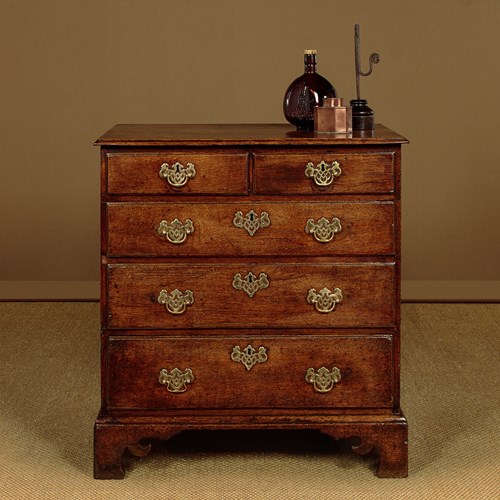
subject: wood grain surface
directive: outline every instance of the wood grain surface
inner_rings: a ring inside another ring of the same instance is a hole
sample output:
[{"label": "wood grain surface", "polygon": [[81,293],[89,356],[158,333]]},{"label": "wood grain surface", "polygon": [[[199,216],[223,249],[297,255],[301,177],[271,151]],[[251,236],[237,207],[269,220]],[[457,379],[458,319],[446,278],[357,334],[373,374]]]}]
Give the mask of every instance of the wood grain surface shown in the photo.
[{"label": "wood grain surface", "polygon": [[[392,339],[391,335],[316,337],[263,337],[241,338],[228,335],[222,338],[192,337],[188,339],[176,337],[110,337],[108,346],[109,352],[108,377],[109,383],[107,399],[108,409],[120,409],[217,408],[279,408],[326,407],[330,408],[387,407],[392,406]],[[319,393],[305,379],[306,371],[311,367],[317,370],[322,367],[329,369],[336,367],[340,370],[341,379],[329,392]],[[158,381],[160,370],[165,369],[171,370],[176,367],[182,371],[189,367],[195,378],[183,393],[173,393]],[[265,347],[268,361],[256,364],[249,370],[231,359],[231,352],[236,345],[242,350],[250,343],[254,348]]]},{"label": "wood grain surface", "polygon": [[[397,306],[394,293],[396,276],[394,264],[254,264],[249,261],[236,264],[114,264],[108,266],[108,328],[151,328],[280,327],[379,327],[394,326]],[[194,301],[183,314],[171,314],[157,300],[161,290],[172,291],[176,289],[193,291]],[[306,300],[310,289],[320,290],[327,287],[332,293],[336,287],[342,290],[343,299],[331,313],[320,313]],[[251,271],[257,278],[264,272],[269,282],[269,287],[257,291],[253,297],[249,297],[245,291],[235,289],[232,284],[236,273],[244,277]]]},{"label": "wood grain surface", "polygon": [[[245,194],[248,190],[248,177],[247,173],[248,153],[240,151],[231,151],[231,153],[169,150],[145,153],[137,152],[126,152],[118,153],[110,152],[106,154],[107,178],[107,192],[114,194],[187,194],[191,193],[202,194]],[[195,176],[189,179],[186,184],[180,187],[173,186],[164,178],[159,175],[161,166],[166,163],[171,166],[177,162],[186,167],[189,162],[194,165],[196,172]]]},{"label": "wood grain surface", "polygon": [[[327,256],[344,255],[385,255],[394,254],[395,207],[392,202],[347,203],[295,202],[250,202],[244,200],[236,202],[216,203],[211,202],[183,203],[107,203],[108,237],[108,255],[113,257],[126,256],[175,256],[179,257],[200,256],[226,256],[323,255]],[[305,229],[309,218],[317,222],[322,218],[338,218],[342,228],[329,242],[323,243],[316,240],[312,234],[307,234]],[[194,230],[182,244],[173,244],[157,232],[162,220],[170,224],[176,219],[185,224],[187,220],[192,221]],[[270,222],[270,226],[258,228],[253,235],[243,228],[236,227],[233,221],[237,212],[242,212],[243,218],[253,210],[259,218],[265,211]]]},{"label": "wood grain surface", "polygon": [[[271,152],[255,151],[255,169],[254,180],[256,193],[290,195],[295,194],[321,194],[325,195],[355,193],[392,193],[394,189],[394,166],[396,150],[387,150],[377,151],[370,149],[359,148],[355,151],[338,147],[323,151],[307,150],[298,152],[275,149]],[[330,165],[336,161],[342,171],[329,186],[318,186],[312,178],[308,178],[305,174],[306,166],[311,162],[314,166],[318,165],[323,161]]]}]

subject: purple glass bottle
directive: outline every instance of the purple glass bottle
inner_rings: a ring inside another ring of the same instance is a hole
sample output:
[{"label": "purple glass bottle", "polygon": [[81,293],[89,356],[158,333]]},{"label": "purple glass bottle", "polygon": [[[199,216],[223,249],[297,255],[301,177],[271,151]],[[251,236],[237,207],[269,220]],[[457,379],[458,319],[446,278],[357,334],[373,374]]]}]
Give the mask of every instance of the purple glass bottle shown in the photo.
[{"label": "purple glass bottle", "polygon": [[315,106],[322,105],[324,98],[332,98],[338,96],[333,86],[323,77],[316,72],[316,50],[306,50],[304,56],[304,74],[293,81],[288,88],[284,97],[283,108],[286,119],[300,130],[310,131],[314,130],[314,110]]}]

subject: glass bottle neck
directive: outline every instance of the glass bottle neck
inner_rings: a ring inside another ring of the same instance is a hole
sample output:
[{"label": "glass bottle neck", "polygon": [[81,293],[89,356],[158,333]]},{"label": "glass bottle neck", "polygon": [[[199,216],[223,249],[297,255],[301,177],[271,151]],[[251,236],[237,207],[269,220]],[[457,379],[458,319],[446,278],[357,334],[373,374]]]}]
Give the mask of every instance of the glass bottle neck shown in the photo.
[{"label": "glass bottle neck", "polygon": [[304,57],[304,72],[307,73],[316,73],[316,54],[305,54]]}]

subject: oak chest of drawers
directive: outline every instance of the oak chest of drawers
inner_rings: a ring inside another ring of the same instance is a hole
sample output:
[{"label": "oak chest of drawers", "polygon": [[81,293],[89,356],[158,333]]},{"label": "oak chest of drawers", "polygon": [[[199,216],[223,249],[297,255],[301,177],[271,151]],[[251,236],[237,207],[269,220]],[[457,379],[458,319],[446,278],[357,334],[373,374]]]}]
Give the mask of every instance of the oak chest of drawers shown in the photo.
[{"label": "oak chest of drawers", "polygon": [[353,449],[362,454],[375,449],[379,456],[378,476],[402,477],[407,475],[407,424],[399,406],[400,242],[400,149],[406,139],[381,125],[370,135],[352,137],[298,133],[286,125],[117,125],[95,143],[101,146],[102,191],[101,206],[102,276],[101,282],[102,360],[102,406],[95,425],[95,478],[122,478],[124,473],[120,460],[125,449],[140,457],[149,451],[148,439],[166,439],[185,429],[317,429],[335,438],[358,438]]}]

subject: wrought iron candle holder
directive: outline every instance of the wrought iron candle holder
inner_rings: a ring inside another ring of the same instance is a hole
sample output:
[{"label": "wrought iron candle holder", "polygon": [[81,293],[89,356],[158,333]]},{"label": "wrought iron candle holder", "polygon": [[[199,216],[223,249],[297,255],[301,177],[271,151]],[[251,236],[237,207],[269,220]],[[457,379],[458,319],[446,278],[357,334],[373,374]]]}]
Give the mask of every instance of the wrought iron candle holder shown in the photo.
[{"label": "wrought iron candle holder", "polygon": [[355,61],[356,83],[356,88],[357,98],[350,101],[350,105],[352,106],[352,126],[353,130],[374,130],[374,112],[368,105],[366,100],[361,98],[360,87],[360,76],[369,76],[373,70],[373,64],[378,64],[380,61],[380,57],[378,53],[372,53],[369,57],[369,69],[365,72],[361,71],[360,52],[360,43],[359,24],[355,24],[354,34],[355,50]]}]

